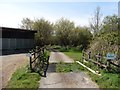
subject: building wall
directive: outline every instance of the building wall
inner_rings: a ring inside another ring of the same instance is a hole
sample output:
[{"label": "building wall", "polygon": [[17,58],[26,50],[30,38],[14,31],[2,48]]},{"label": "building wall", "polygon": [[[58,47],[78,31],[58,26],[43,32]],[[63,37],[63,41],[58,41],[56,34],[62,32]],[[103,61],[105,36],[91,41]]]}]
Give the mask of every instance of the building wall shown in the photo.
[{"label": "building wall", "polygon": [[3,50],[7,50],[20,49],[29,49],[34,47],[34,39],[23,39],[9,38],[2,38],[2,48]]},{"label": "building wall", "polygon": [[1,56],[2,44],[2,38],[0,38],[0,54]]}]

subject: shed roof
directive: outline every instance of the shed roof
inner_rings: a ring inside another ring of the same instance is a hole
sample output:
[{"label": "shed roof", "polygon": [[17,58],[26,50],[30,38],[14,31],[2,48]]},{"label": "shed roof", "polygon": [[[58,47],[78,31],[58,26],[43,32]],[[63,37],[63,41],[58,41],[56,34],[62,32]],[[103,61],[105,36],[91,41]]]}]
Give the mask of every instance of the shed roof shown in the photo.
[{"label": "shed roof", "polygon": [[32,30],[24,29],[16,28],[4,27],[0,27],[0,30],[3,31],[13,31],[24,32],[28,32],[37,33],[37,31],[36,30]]}]

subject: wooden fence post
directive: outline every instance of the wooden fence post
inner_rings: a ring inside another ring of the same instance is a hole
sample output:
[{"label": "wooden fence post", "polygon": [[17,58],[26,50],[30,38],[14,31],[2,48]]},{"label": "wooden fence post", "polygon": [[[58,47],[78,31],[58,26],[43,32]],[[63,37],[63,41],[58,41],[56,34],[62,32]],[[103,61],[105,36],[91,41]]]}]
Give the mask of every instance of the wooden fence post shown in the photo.
[{"label": "wooden fence post", "polygon": [[110,59],[108,59],[107,62],[107,69],[109,72],[110,68]]},{"label": "wooden fence post", "polygon": [[29,55],[30,59],[30,68],[32,71],[32,60],[31,51],[30,53],[30,57]]},{"label": "wooden fence post", "polygon": [[33,52],[34,54],[34,58],[36,58],[36,52],[35,54],[36,50],[34,48]]},{"label": "wooden fence post", "polygon": [[91,52],[92,51],[88,52],[88,60],[91,59]]},{"label": "wooden fence post", "polygon": [[82,64],[84,62],[85,54],[84,49],[82,52]]}]

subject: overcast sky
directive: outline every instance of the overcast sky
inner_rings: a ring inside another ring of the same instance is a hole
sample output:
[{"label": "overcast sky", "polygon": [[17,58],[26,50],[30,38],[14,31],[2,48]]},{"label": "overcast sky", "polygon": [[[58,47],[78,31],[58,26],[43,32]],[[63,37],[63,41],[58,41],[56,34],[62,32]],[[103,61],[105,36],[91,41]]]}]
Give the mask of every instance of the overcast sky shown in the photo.
[{"label": "overcast sky", "polygon": [[[42,18],[42,17],[54,23],[55,22],[62,17],[63,17],[75,22],[75,25],[81,25],[79,26],[89,25],[89,20],[94,13],[95,10],[97,6],[101,7],[101,12],[103,15],[103,17],[109,15],[118,14],[118,4],[117,0],[113,2],[112,0],[108,0],[112,2],[88,2],[85,0],[86,2],[68,2],[39,2],[35,0],[33,1],[30,0],[28,3],[28,1],[22,2],[24,1],[15,2],[15,0],[9,0],[9,2],[6,0],[3,1],[1,0],[0,7],[0,26],[8,27],[12,27],[17,28],[21,22],[22,19],[26,17],[30,18],[31,19],[38,18]],[[53,1],[55,0],[51,0]]]}]

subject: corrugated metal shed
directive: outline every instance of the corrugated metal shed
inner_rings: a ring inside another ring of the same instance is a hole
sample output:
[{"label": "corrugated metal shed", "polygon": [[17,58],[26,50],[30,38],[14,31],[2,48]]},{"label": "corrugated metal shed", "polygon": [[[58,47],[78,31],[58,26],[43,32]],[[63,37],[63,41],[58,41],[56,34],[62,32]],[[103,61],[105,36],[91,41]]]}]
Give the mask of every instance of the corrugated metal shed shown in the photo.
[{"label": "corrugated metal shed", "polygon": [[2,51],[7,50],[17,50],[26,49],[30,49],[34,47],[34,41],[35,33],[37,33],[37,31],[31,30],[21,29],[15,28],[1,27],[0,28],[0,32],[2,32],[2,36],[1,34],[0,37],[2,40],[1,39],[2,43]]}]

